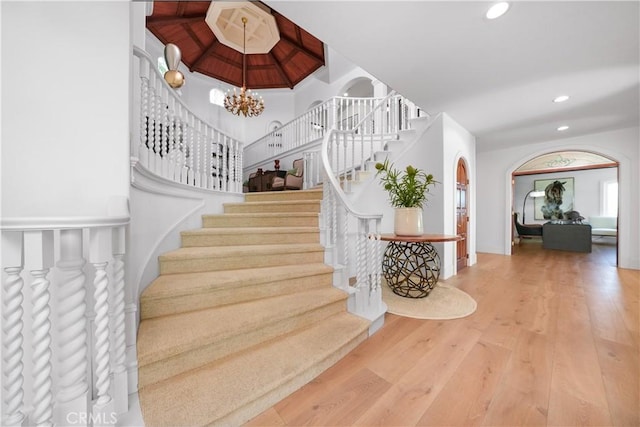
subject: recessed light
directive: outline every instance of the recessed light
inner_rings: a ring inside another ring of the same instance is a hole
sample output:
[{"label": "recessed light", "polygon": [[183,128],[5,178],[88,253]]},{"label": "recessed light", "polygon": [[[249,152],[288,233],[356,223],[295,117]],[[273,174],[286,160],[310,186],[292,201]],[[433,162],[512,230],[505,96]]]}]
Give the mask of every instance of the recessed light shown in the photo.
[{"label": "recessed light", "polygon": [[492,5],[489,9],[486,14],[486,18],[491,20],[499,17],[505,14],[508,10],[510,6],[509,2],[503,1],[505,2],[499,2]]},{"label": "recessed light", "polygon": [[564,125],[557,127],[557,131],[564,131],[569,129],[569,126],[565,125]]},{"label": "recessed light", "polygon": [[567,101],[569,98],[570,97],[566,95],[562,95],[553,99],[554,104],[555,103],[559,103]]},{"label": "recessed light", "polygon": [[346,92],[342,95],[346,97],[349,95],[348,92]]}]

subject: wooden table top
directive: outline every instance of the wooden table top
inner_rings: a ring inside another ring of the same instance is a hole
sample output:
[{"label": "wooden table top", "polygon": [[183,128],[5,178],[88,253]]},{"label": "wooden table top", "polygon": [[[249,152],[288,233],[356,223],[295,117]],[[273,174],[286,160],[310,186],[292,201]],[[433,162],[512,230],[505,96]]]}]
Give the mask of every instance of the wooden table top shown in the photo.
[{"label": "wooden table top", "polygon": [[393,234],[381,234],[381,240],[386,241],[393,241],[410,242],[414,243],[419,242],[448,242],[462,240],[462,236],[456,235],[429,234],[424,234],[420,236],[400,236]]}]

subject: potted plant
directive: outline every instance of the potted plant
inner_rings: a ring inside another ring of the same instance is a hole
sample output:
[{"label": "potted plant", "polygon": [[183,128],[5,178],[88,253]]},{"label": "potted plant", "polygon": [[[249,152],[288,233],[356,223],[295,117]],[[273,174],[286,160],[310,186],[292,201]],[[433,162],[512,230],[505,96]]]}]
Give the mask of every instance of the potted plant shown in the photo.
[{"label": "potted plant", "polygon": [[418,236],[424,233],[422,217],[422,209],[431,187],[437,183],[432,174],[427,173],[410,165],[403,171],[394,168],[387,158],[383,163],[376,163],[376,176],[380,176],[382,186],[388,192],[391,205],[395,208],[394,225],[394,234],[402,236]]}]

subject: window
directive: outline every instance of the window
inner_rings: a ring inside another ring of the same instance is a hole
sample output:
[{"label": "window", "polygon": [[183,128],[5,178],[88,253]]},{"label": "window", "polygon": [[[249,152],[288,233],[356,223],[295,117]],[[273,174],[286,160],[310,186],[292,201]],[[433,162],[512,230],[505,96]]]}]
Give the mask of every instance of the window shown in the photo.
[{"label": "window", "polygon": [[221,89],[217,88],[213,88],[210,92],[210,103],[216,105],[220,106],[224,106],[224,101],[225,95],[223,91]]},{"label": "window", "polygon": [[607,216],[618,217],[618,181],[604,181],[602,185],[602,193],[601,198],[602,202],[602,206],[601,208],[603,216]]},{"label": "window", "polygon": [[157,66],[160,73],[164,76],[164,74],[168,71],[169,71],[168,67],[165,61],[164,57],[158,57]]}]

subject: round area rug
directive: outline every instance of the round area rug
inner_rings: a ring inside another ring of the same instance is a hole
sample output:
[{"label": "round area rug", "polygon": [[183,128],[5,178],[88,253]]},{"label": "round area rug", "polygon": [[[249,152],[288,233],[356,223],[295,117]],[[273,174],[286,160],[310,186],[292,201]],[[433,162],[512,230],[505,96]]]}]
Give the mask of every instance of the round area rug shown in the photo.
[{"label": "round area rug", "polygon": [[445,285],[436,285],[426,298],[409,298],[395,295],[383,279],[382,284],[382,297],[388,308],[386,312],[402,316],[423,319],[431,319],[436,320],[453,319],[465,317],[475,312],[477,305],[476,301],[468,294],[456,288]]}]

